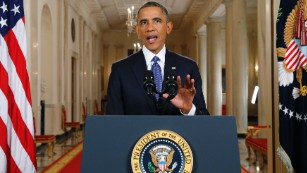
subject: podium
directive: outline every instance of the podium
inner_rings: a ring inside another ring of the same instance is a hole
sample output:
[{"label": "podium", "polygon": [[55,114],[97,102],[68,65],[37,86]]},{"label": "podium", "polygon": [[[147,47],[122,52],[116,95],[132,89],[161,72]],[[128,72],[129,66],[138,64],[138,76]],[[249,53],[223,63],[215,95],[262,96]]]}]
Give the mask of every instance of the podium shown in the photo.
[{"label": "podium", "polygon": [[241,173],[235,117],[231,116],[149,116],[145,115],[141,116],[110,116],[106,115],[102,116],[97,116],[93,115],[86,118],[84,145],[83,146],[81,172],[85,173],[89,172],[93,173],[104,172],[132,173],[131,158],[134,147],[141,137],[150,132],[157,130],[168,130],[176,133],[183,137],[190,147],[193,154],[193,173]]}]

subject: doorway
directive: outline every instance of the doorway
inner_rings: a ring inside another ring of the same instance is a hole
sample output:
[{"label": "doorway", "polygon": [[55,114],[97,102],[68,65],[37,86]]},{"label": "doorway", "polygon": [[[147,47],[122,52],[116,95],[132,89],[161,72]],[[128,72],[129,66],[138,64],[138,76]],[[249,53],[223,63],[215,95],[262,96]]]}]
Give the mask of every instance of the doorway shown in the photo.
[{"label": "doorway", "polygon": [[72,57],[71,66],[71,80],[72,78],[71,85],[71,102],[72,100],[71,108],[72,122],[73,122],[77,121],[75,120],[75,116],[76,100],[77,99],[76,96],[76,89],[77,83],[76,83],[77,81],[76,76],[77,78],[77,74],[76,70],[77,70],[76,64],[77,66],[76,58]]}]

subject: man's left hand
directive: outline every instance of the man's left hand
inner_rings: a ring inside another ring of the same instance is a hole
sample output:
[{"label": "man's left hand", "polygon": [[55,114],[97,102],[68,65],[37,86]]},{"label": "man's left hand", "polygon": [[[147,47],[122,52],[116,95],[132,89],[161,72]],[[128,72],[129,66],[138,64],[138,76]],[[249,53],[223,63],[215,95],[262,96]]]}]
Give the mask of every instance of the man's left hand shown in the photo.
[{"label": "man's left hand", "polygon": [[[182,85],[181,78],[180,76],[177,76],[177,80],[178,88],[177,95],[171,100],[170,100],[172,104],[181,110],[183,114],[188,114],[192,107],[193,103],[194,96],[196,95],[196,90],[194,86],[195,81],[194,80],[193,78],[192,80],[189,74],[186,77],[186,81],[184,85]],[[166,98],[168,97],[168,94],[163,94],[163,97]]]}]

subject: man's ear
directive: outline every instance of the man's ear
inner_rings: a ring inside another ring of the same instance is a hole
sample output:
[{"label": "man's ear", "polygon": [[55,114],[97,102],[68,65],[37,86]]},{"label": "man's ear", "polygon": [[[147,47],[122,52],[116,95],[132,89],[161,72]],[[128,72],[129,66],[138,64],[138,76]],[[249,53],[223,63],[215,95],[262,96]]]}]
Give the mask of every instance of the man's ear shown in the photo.
[{"label": "man's ear", "polygon": [[134,30],[138,37],[139,39],[138,28],[137,26],[136,26],[134,26]]},{"label": "man's ear", "polygon": [[172,30],[173,26],[173,23],[169,21],[168,23],[167,21],[167,34],[170,34]]}]

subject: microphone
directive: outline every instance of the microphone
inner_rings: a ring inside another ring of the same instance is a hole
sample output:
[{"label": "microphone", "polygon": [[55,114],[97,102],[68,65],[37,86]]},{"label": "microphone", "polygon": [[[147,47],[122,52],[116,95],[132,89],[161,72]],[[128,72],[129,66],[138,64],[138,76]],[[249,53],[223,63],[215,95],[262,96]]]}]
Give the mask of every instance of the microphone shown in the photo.
[{"label": "microphone", "polygon": [[155,99],[154,94],[154,93],[158,92],[156,90],[156,85],[154,81],[154,76],[152,71],[148,70],[145,72],[144,83],[143,81],[143,86],[147,95],[152,98]]},{"label": "microphone", "polygon": [[173,70],[169,73],[170,74],[166,76],[165,83],[165,88],[164,93],[168,93],[170,95],[167,98],[167,100],[171,100],[172,99],[177,95],[178,87],[178,86],[174,72],[174,70]]},{"label": "microphone", "polygon": [[[144,81],[143,83],[143,87],[146,93],[146,95],[156,101],[155,94],[159,94],[160,96],[165,93],[168,93],[168,97],[165,99],[168,100],[168,101],[174,98],[177,94],[178,90],[178,86],[175,74],[174,75],[174,70],[171,71],[167,74],[163,83],[163,87],[161,92],[157,91],[153,73],[151,70],[147,70],[145,73]],[[160,99],[159,101],[161,101]]]}]

